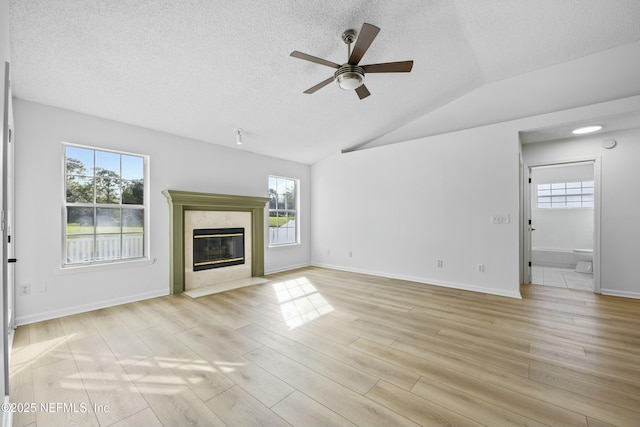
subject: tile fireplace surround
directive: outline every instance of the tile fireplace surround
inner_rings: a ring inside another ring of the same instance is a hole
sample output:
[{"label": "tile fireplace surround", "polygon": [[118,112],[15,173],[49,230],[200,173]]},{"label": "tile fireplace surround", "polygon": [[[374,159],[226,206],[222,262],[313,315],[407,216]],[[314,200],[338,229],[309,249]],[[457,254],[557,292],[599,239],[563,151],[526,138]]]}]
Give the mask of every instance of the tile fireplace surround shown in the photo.
[{"label": "tile fireplace surround", "polygon": [[178,294],[184,292],[185,288],[185,211],[212,211],[247,212],[251,214],[251,271],[253,277],[263,276],[264,272],[264,210],[269,198],[265,197],[241,196],[192,192],[173,190],[166,190],[162,192],[167,199],[170,209],[170,294]]}]

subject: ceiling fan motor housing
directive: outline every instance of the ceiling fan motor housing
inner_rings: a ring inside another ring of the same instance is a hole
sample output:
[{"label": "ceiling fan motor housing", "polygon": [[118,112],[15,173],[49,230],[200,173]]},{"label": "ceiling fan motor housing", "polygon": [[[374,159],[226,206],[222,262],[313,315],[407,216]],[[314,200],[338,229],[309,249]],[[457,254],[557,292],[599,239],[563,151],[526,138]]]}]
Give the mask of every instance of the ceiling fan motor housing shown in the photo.
[{"label": "ceiling fan motor housing", "polygon": [[334,79],[338,84],[341,89],[348,90],[352,90],[356,89],[364,84],[365,74],[364,70],[361,66],[345,64],[338,68],[334,75]]}]

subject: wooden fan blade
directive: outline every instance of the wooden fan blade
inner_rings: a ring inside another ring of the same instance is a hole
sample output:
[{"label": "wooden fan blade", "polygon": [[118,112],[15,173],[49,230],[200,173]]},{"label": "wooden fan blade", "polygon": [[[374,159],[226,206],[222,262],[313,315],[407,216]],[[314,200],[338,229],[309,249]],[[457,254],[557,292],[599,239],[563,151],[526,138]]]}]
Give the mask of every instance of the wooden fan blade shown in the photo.
[{"label": "wooden fan blade", "polygon": [[290,54],[290,56],[323,65],[337,69],[341,66],[333,62],[316,57],[297,51],[295,51]]},{"label": "wooden fan blade", "polygon": [[364,84],[359,87],[355,89],[355,90],[357,94],[361,100],[369,96],[370,94],[369,90],[368,90]]},{"label": "wooden fan blade", "polygon": [[303,92],[303,93],[307,94],[311,94],[322,88],[330,83],[334,80],[334,77],[329,77],[329,78],[314,86],[310,88]]},{"label": "wooden fan blade", "polygon": [[377,64],[363,65],[362,67],[366,73],[378,73],[401,72],[409,72],[412,70],[413,62],[414,61],[407,61],[393,62]]},{"label": "wooden fan blade", "polygon": [[368,23],[364,23],[356,40],[355,45],[349,59],[348,64],[353,65],[357,65],[360,61],[368,49],[380,30],[381,29]]}]

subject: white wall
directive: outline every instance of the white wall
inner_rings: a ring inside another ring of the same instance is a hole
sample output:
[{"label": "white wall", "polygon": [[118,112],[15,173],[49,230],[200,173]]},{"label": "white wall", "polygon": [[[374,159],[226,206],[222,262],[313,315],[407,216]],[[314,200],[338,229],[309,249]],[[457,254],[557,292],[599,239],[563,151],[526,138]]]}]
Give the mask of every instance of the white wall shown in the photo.
[{"label": "white wall", "polygon": [[[39,320],[169,293],[169,210],[167,202],[161,191],[169,189],[252,196],[268,196],[268,174],[301,179],[301,245],[274,249],[265,249],[265,271],[269,272],[310,264],[310,166],[263,156],[128,125],[21,100],[14,99],[16,131],[16,218],[17,284],[31,283],[31,296],[17,296],[16,318],[19,325]],[[119,267],[102,270],[83,269],[71,273],[61,270],[62,230],[61,206],[63,190],[62,141],[104,148],[150,155],[150,223],[151,253],[156,263],[126,268]]]},{"label": "white wall", "polygon": [[[544,128],[597,117],[610,116],[640,109],[640,96],[636,96],[502,123],[344,154],[337,154],[312,166],[312,264],[362,272],[502,295],[518,297],[521,269],[520,248],[525,236],[520,205],[519,131]],[[602,288],[632,296],[639,295],[632,250],[640,242],[638,192],[625,201],[615,188],[640,182],[634,159],[640,159],[640,143],[627,142],[603,159],[603,194],[610,193],[603,200],[603,247]],[[551,154],[541,154],[540,159],[574,158],[578,153],[585,154],[585,148],[577,145],[574,150],[560,150]],[[507,214],[512,217],[509,225],[492,225],[489,221],[491,214]],[[485,273],[475,271],[477,264],[485,264]],[[443,268],[437,268],[437,259],[443,259]],[[611,156],[620,157],[613,165]]]},{"label": "white wall", "polygon": [[9,61],[10,54],[9,21],[9,0],[0,0],[0,60],[4,66],[4,61]]},{"label": "white wall", "polygon": [[582,164],[567,165],[552,167],[534,168],[531,175],[532,181],[531,189],[533,196],[531,211],[532,224],[536,231],[532,233],[532,247],[537,248],[571,250],[576,249],[593,249],[594,244],[594,208],[586,208],[538,209],[535,201],[537,184],[589,181],[594,181],[594,167],[593,163]]},{"label": "white wall", "polygon": [[[517,131],[507,134],[499,127],[494,126],[417,140],[334,156],[312,167],[313,248],[312,259],[314,264],[514,297],[519,297],[518,207],[519,159]],[[489,223],[492,214],[510,215],[511,223],[498,225]],[[485,272],[477,272],[477,264],[485,265]],[[442,268],[437,267],[437,260],[443,260]]]},{"label": "white wall", "polygon": [[[640,180],[640,129],[587,136],[577,140],[564,140],[523,145],[523,156],[525,164],[540,164],[589,157],[601,157],[601,218],[600,223],[601,289],[602,293],[640,298],[640,284],[638,280],[637,259],[640,240],[640,193],[636,188]],[[602,140],[614,138],[619,143],[615,148],[608,150],[601,147]]]}]

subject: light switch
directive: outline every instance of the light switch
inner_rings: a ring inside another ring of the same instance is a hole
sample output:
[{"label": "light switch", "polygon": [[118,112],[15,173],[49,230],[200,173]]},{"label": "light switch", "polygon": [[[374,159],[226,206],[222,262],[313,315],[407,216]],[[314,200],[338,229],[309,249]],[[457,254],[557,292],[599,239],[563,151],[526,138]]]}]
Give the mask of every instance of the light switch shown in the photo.
[{"label": "light switch", "polygon": [[510,221],[510,216],[507,214],[494,214],[492,215],[491,216],[491,224],[508,224]]}]

